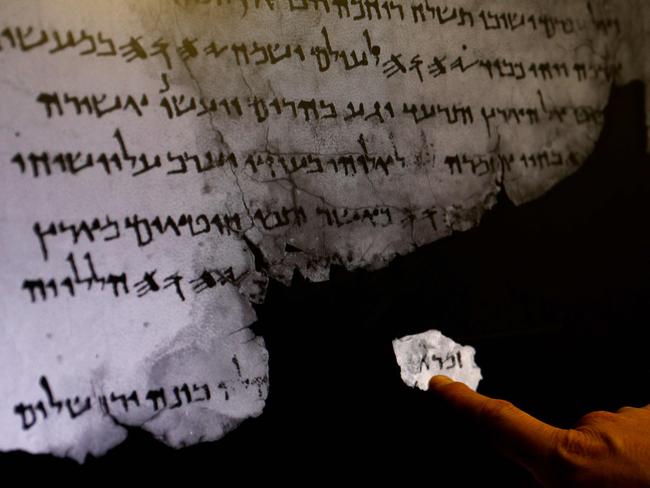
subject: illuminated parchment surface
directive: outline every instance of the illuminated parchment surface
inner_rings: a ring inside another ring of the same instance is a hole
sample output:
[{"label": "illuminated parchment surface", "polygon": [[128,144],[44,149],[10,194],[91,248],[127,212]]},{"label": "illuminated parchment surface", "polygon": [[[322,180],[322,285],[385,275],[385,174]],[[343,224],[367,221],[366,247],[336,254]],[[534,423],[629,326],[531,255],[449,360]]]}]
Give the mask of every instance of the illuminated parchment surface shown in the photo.
[{"label": "illuminated parchment surface", "polygon": [[393,340],[393,350],[400,369],[400,375],[405,384],[411,387],[416,387],[424,391],[428,391],[430,377],[440,375],[446,376],[456,381],[463,382],[475,391],[482,378],[481,371],[475,360],[475,349],[470,346],[464,346],[445,336],[439,331],[434,329],[418,334],[403,337]]},{"label": "illuminated parchment surface", "polygon": [[518,205],[540,195],[581,166],[598,137],[611,84],[640,76],[644,69],[634,49],[643,31],[639,2],[533,1],[190,0],[12,1],[0,1],[0,242],[3,255],[0,290],[0,449],[52,453],[81,460],[88,454],[99,455],[125,439],[125,425],[140,426],[174,447],[217,439],[249,417],[262,414],[270,384],[265,342],[248,328],[256,319],[251,303],[263,301],[268,278],[288,281],[296,269],[311,280],[327,280],[330,264],[375,269],[423,245],[478,224],[501,191]]}]

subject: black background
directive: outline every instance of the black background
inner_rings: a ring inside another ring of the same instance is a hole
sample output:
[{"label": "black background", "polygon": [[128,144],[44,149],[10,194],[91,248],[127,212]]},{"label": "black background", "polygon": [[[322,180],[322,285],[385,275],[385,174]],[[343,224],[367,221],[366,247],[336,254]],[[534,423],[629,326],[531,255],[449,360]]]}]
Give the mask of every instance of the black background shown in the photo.
[{"label": "black background", "polygon": [[503,194],[478,228],[428,245],[376,272],[334,270],[329,282],[313,284],[296,275],[290,288],[272,282],[265,304],[256,308],[259,319],[253,329],[264,336],[270,355],[270,391],[264,414],[248,421],[221,440],[178,450],[170,449],[143,432],[133,428],[127,441],[99,459],[89,458],[82,467],[73,461],[16,452],[0,454],[1,474],[45,473],[52,479],[87,477],[97,482],[104,475],[169,475],[225,481],[231,474],[240,480],[301,480],[310,485],[323,479],[385,481],[405,473],[432,486],[534,486],[527,473],[499,455],[482,440],[479,432],[439,405],[431,394],[409,389],[401,381],[390,343],[395,337],[436,328],[461,343],[474,345],[484,378],[478,391],[509,400],[546,422],[568,428],[587,412],[650,404],[650,364],[648,350],[650,260],[649,256],[650,162],[646,155],[643,84],[634,83],[612,91],[604,128],[594,153],[577,172],[536,201],[516,208]]}]

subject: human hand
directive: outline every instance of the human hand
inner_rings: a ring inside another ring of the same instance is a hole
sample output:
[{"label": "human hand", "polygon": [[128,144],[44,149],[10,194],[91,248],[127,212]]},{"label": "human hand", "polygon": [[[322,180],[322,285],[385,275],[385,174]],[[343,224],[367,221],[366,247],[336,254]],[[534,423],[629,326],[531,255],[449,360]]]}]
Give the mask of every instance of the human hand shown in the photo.
[{"label": "human hand", "polygon": [[614,413],[599,411],[585,415],[574,429],[560,429],[544,423],[522,411],[507,401],[493,399],[475,392],[462,383],[454,381],[444,376],[433,376],[429,383],[429,389],[468,420],[474,421],[496,448],[531,472],[542,485],[548,487],[574,486],[579,487],[650,487],[650,405],[640,408],[625,407]]}]

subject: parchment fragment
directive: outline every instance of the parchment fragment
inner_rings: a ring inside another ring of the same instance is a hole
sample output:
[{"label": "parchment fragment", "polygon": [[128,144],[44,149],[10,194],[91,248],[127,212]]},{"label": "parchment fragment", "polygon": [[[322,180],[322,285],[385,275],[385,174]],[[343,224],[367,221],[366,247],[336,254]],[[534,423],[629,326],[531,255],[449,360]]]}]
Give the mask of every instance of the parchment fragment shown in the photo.
[{"label": "parchment fragment", "polygon": [[474,359],[475,351],[473,347],[460,345],[437,330],[430,330],[423,333],[398,338],[393,341],[393,349],[398,363],[400,367],[401,377],[406,385],[426,391],[431,377],[437,375],[444,375],[456,381],[463,382],[475,391],[482,377],[481,372]]},{"label": "parchment fragment", "polygon": [[639,32],[644,2],[597,0],[509,1],[457,0],[440,5],[422,1],[395,2],[140,0],[0,0],[0,248],[3,252],[0,285],[0,448],[53,453],[82,461],[87,454],[99,455],[124,439],[124,425],[142,426],[173,447],[219,438],[244,419],[261,414],[268,391],[268,357],[263,341],[247,328],[256,320],[251,304],[263,302],[268,279],[289,281],[296,270],[312,280],[327,280],[331,264],[374,269],[425,244],[477,225],[502,191],[517,205],[535,198],[578,169],[592,149],[603,125],[603,112],[612,83],[641,77]]}]

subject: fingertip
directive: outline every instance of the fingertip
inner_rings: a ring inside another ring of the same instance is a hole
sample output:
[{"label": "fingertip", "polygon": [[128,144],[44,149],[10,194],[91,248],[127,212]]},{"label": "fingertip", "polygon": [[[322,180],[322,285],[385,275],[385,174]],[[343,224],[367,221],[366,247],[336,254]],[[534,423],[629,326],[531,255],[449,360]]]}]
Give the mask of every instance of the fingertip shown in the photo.
[{"label": "fingertip", "polygon": [[442,387],[456,382],[449,377],[442,375],[437,375],[431,377],[429,381],[428,386],[429,391],[435,391]]}]

